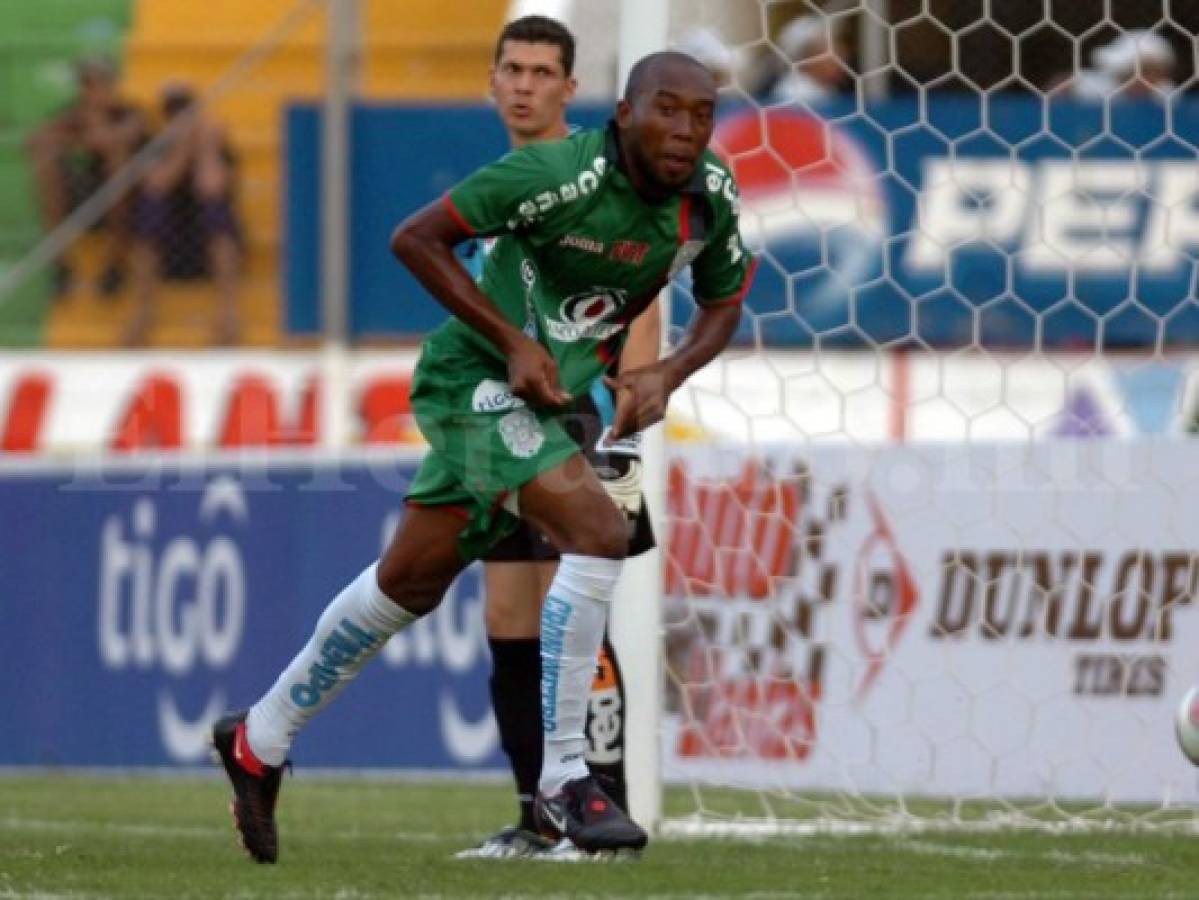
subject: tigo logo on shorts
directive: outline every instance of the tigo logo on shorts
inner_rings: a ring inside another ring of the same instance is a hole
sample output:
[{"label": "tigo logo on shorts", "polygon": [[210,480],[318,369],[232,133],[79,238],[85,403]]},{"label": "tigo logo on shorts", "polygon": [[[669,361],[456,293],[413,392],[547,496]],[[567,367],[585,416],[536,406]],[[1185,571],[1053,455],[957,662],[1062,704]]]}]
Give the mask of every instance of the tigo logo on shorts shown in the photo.
[{"label": "tigo logo on shorts", "polygon": [[496,412],[518,408],[526,406],[524,401],[514,395],[511,388],[507,383],[494,379],[484,379],[476,387],[472,397],[472,409],[476,412]]}]

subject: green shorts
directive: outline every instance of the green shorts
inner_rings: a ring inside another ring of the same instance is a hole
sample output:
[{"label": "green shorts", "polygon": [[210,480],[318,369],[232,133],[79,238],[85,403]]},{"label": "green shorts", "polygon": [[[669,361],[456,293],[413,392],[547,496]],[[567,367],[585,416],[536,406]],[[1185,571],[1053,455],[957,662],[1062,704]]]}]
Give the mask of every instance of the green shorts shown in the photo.
[{"label": "green shorts", "polygon": [[424,353],[415,371],[411,396],[415,419],[431,447],[405,497],[409,503],[424,506],[453,506],[463,509],[469,522],[458,541],[464,559],[476,559],[516,527],[519,521],[506,501],[523,485],[541,473],[554,468],[579,451],[575,443],[556,420],[554,410],[536,411],[513,396],[506,382],[507,372],[486,358],[467,362]]}]

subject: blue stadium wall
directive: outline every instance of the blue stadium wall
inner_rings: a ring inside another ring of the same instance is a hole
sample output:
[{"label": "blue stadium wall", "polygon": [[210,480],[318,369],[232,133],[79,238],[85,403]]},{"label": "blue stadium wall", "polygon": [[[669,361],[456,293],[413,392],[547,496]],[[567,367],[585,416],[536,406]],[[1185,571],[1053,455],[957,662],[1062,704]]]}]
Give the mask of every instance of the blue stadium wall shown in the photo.
[{"label": "blue stadium wall", "polygon": [[[125,464],[92,469],[7,471],[0,481],[0,508],[21,527],[6,530],[0,566],[4,595],[0,611],[0,657],[6,662],[0,696],[0,766],[153,766],[208,765],[208,725],[219,711],[247,706],[266,689],[304,641],[328,600],[373,559],[398,520],[400,498],[417,465],[413,454],[383,463],[281,465]],[[491,769],[504,765],[487,692],[488,659],[477,570],[472,568],[460,578],[439,611],[393,640],[343,697],[305,731],[293,750],[295,765]]]},{"label": "blue stadium wall", "polygon": [[[799,163],[792,178],[757,172],[740,180],[748,208],[800,198],[796,209],[778,214],[768,240],[771,260],[759,270],[739,339],[778,347],[903,345],[1020,347],[1035,343],[1058,348],[1193,345],[1199,338],[1199,309],[1194,302],[1199,229],[1192,228],[1199,191],[1180,167],[1192,164],[1199,138],[1199,103],[1183,98],[1169,106],[1145,102],[1098,106],[1009,95],[989,97],[935,95],[902,97],[858,110],[850,102],[813,112],[775,108],[770,113],[774,148]],[[388,254],[388,238],[395,225],[476,168],[504,154],[507,140],[490,106],[361,106],[352,115],[350,322],[355,338],[421,337],[446,315]],[[290,333],[303,336],[319,329],[319,110],[297,105],[287,113],[286,322]],[[926,240],[913,248],[919,207],[935,199],[963,224],[939,251]],[[742,150],[760,112],[735,105],[722,114],[721,128]],[[992,175],[937,192],[928,175],[950,158],[964,171],[988,170]],[[582,127],[602,125],[610,107],[578,105],[570,115]],[[1061,176],[1074,160],[1081,165],[1082,177],[1063,201]],[[691,310],[684,290],[677,290],[673,321],[685,322]],[[855,205],[865,212],[851,222],[835,210]],[[969,231],[970,219],[992,224]],[[995,180],[996,165],[1011,173]]]}]

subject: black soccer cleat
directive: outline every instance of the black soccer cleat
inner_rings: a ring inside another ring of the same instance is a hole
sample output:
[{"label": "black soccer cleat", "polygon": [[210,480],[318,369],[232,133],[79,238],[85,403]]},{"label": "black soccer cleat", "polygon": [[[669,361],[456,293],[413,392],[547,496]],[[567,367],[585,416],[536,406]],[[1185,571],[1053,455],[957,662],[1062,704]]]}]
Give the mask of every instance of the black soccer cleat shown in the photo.
[{"label": "black soccer cleat", "polygon": [[281,781],[283,767],[268,766],[255,759],[246,742],[245,729],[246,711],[240,711],[218,720],[213,727],[213,743],[234,791],[234,798],[230,807],[242,845],[248,854],[258,863],[276,863],[278,856],[278,839],[274,812]]},{"label": "black soccer cleat", "polygon": [[535,816],[540,829],[557,837],[566,837],[579,849],[586,852],[627,849],[639,850],[646,846],[648,837],[645,831],[625,815],[600,785],[595,776],[588,776],[567,783],[558,794],[548,797],[539,793],[535,805]]}]

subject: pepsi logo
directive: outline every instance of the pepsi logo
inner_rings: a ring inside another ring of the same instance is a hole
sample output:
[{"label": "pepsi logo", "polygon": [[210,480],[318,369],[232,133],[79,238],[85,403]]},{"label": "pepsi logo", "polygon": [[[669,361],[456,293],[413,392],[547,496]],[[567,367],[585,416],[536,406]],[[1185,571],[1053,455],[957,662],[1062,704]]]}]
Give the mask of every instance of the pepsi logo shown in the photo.
[{"label": "pepsi logo", "polygon": [[733,172],[741,192],[743,208],[741,227],[747,242],[760,244],[773,239],[851,224],[881,238],[885,228],[886,204],[876,169],[863,145],[848,131],[837,124],[798,110],[779,108],[764,111],[750,110],[738,112],[719,123],[712,143]]},{"label": "pepsi logo", "polygon": [[[881,177],[864,145],[846,127],[794,109],[778,108],[762,111],[738,111],[719,124],[712,142],[733,173],[740,191],[740,231],[745,244],[753,251],[773,256],[777,268],[793,273],[806,272],[803,297],[804,316],[827,312],[840,315],[856,287],[870,282],[881,271],[883,249],[888,227],[888,212]],[[757,292],[768,289],[760,283]]]}]

